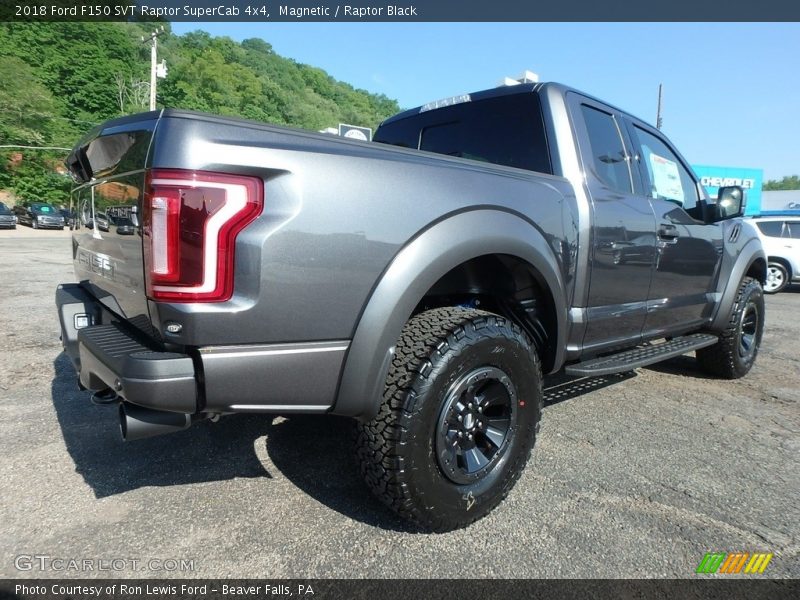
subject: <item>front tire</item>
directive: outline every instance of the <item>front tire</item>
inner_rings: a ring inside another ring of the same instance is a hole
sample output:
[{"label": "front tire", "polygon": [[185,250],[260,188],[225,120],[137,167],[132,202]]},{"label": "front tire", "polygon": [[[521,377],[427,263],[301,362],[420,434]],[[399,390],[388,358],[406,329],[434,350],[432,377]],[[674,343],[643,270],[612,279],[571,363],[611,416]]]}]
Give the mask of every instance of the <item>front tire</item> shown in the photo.
[{"label": "front tire", "polygon": [[505,498],[524,468],[535,440],[542,409],[542,378],[539,358],[527,337],[517,326],[499,315],[471,309],[449,307],[430,310],[413,317],[405,326],[396,347],[379,413],[372,421],[358,425],[357,455],[367,484],[380,499],[401,516],[428,530],[447,531],[463,527],[485,516]]},{"label": "front tire", "polygon": [[712,346],[696,351],[697,360],[702,368],[710,374],[729,379],[741,378],[748,373],[755,361],[762,338],[764,325],[764,299],[760,282],[750,277],[745,277],[740,284],[736,300],[733,307],[727,328],[721,333],[719,341]]},{"label": "front tire", "polygon": [[39,227],[38,222],[36,219],[32,219],[31,224],[32,228],[34,229],[38,229]]},{"label": "front tire", "polygon": [[769,262],[767,269],[767,276],[763,291],[769,294],[774,294],[783,290],[789,282],[789,274],[787,268],[782,264],[778,262]]}]

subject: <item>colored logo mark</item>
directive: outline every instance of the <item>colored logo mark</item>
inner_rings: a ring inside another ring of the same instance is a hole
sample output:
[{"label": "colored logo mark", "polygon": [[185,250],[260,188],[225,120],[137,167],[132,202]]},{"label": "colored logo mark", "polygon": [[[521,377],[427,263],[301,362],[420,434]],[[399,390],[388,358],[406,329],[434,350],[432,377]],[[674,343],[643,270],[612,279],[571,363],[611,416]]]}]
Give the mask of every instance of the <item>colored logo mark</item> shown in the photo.
[{"label": "colored logo mark", "polygon": [[741,552],[729,553],[717,552],[715,553],[706,553],[697,568],[695,573],[711,574],[715,573],[726,574],[737,574],[741,573],[750,574],[760,574],[764,572],[773,557],[773,553],[753,553]]}]

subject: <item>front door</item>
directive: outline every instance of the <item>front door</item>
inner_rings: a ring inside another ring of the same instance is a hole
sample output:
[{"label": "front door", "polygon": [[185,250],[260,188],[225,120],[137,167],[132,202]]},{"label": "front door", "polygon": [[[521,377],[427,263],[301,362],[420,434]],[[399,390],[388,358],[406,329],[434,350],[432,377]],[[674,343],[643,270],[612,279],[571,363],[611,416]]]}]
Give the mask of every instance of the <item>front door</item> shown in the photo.
[{"label": "front door", "polygon": [[704,206],[698,183],[681,157],[658,131],[642,123],[626,118],[627,130],[634,153],[633,162],[639,172],[642,187],[639,191],[641,200],[650,200],[656,219],[656,246],[655,269],[650,287],[643,336],[656,337],[697,328],[710,317],[714,304],[714,294],[723,251],[722,228],[720,224],[703,222]]}]

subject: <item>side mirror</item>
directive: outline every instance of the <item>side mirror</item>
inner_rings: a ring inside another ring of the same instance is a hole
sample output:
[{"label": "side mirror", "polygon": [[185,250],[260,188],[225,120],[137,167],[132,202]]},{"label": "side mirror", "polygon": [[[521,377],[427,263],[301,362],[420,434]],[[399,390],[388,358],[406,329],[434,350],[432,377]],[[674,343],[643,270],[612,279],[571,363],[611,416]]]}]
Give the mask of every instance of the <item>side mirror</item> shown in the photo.
[{"label": "side mirror", "polygon": [[718,191],[717,208],[719,219],[725,219],[742,216],[744,209],[744,191],[742,187],[738,186],[729,186],[727,187],[720,187]]}]

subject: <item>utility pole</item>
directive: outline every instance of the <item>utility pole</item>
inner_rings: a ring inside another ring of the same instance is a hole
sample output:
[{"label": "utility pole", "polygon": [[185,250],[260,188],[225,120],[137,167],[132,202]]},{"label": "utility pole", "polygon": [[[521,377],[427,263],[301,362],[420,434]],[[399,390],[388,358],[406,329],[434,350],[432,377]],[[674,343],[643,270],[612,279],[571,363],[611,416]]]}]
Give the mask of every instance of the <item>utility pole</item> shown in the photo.
[{"label": "utility pole", "polygon": [[150,40],[151,46],[151,62],[150,85],[150,104],[149,109],[152,111],[156,109],[156,86],[158,65],[157,64],[157,38],[165,32],[163,24],[160,28],[152,32],[149,37],[142,36],[141,40],[143,43]]},{"label": "utility pole", "polygon": [[660,130],[662,125],[662,119],[661,115],[662,109],[662,84],[659,84],[658,93],[657,117],[656,120],[656,128]]}]

